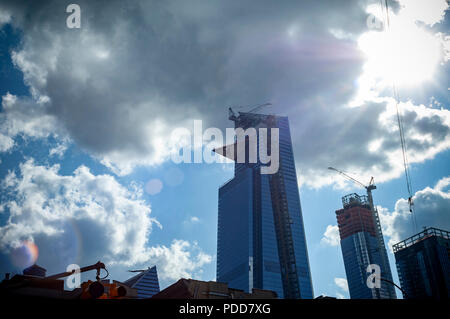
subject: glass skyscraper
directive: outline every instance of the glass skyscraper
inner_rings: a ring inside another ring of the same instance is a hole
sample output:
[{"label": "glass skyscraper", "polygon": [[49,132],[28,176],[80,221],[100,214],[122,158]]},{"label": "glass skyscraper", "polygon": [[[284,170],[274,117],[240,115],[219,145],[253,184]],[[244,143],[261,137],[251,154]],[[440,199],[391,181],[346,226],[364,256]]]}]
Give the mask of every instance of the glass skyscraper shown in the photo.
[{"label": "glass skyscraper", "polygon": [[450,299],[450,232],[434,228],[426,228],[425,230],[393,246],[401,288],[405,291],[404,298],[415,298],[426,299],[430,298],[437,299]]},{"label": "glass skyscraper", "polygon": [[259,160],[255,163],[251,163],[247,160],[243,163],[235,162],[235,177],[219,188],[218,223],[217,270],[217,281],[228,283],[229,287],[251,292],[253,288],[272,290],[276,292],[279,298],[313,298],[313,291],[296,173],[288,117],[240,112],[238,117],[234,117],[235,127],[244,129],[253,128],[257,130],[257,140],[260,141],[259,128],[267,128],[269,136],[267,140],[271,140],[270,136],[271,128],[279,128],[279,170],[273,174],[262,174],[260,169],[263,165]]},{"label": "glass skyscraper", "polygon": [[139,271],[139,274],[138,274],[124,282],[124,284],[132,288],[137,289],[137,298],[150,298],[154,295],[160,292],[160,290],[156,266],[150,267],[146,270]]},{"label": "glass skyscraper", "polygon": [[374,264],[380,267],[381,277],[392,282],[392,277],[386,250],[383,239],[380,226],[375,214],[372,210],[371,205],[367,196],[353,193],[342,198],[343,205],[343,209],[337,210],[336,214],[339,230],[341,247],[349,290],[350,299],[396,299],[395,287],[391,284],[385,281],[380,282],[380,288],[369,288],[367,284],[368,275],[372,274],[367,272],[367,267]]}]

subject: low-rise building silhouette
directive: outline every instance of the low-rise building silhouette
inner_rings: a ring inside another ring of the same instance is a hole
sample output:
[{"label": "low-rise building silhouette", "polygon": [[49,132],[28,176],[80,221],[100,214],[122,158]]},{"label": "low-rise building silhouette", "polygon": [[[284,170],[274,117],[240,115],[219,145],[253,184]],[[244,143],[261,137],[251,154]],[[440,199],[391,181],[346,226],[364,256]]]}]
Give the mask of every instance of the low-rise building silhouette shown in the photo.
[{"label": "low-rise building silhouette", "polygon": [[175,283],[153,296],[152,299],[273,299],[277,298],[277,293],[273,291],[253,288],[251,293],[238,289],[229,288],[227,283],[223,283],[211,281],[202,281],[190,279],[180,279]]}]

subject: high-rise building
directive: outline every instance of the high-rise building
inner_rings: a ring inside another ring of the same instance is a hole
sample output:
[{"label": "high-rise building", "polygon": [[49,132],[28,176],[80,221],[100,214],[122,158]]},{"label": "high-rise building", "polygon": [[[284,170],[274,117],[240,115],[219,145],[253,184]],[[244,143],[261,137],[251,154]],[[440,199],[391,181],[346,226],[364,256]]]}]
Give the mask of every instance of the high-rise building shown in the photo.
[{"label": "high-rise building", "polygon": [[140,273],[122,283],[132,288],[137,289],[137,298],[150,298],[154,295],[160,292],[159,284],[156,266],[140,271]]},{"label": "high-rise building", "polygon": [[380,267],[381,278],[386,279],[392,282],[392,277],[386,250],[377,213],[367,196],[353,193],[342,198],[343,205],[343,209],[337,210],[336,213],[340,236],[340,241],[350,296],[351,299],[396,299],[395,287],[392,284],[385,281],[381,281],[380,288],[369,288],[367,281],[368,277],[371,273],[367,271],[368,266],[374,264]]},{"label": "high-rise building", "polygon": [[[279,132],[279,169],[273,174],[263,174],[261,168],[270,164],[264,164],[259,160],[253,163],[249,161],[247,155],[244,163],[236,161],[234,178],[219,188],[218,223],[217,272],[217,281],[227,283],[229,287],[251,292],[253,288],[265,289],[275,291],[280,298],[313,298],[313,291],[296,173],[288,117],[240,112],[238,117],[231,118],[235,123],[235,128],[241,128],[246,131],[252,128],[256,128],[256,137],[259,153],[261,140],[260,129],[267,129],[267,141],[271,141],[273,128]],[[248,152],[250,138],[246,138],[246,155]],[[268,145],[269,153],[272,152],[271,145]],[[217,153],[226,153],[225,149]]]},{"label": "high-rise building", "polygon": [[450,299],[450,232],[431,227],[403,241],[393,245],[393,247],[400,284],[404,292],[404,298],[419,298]]}]

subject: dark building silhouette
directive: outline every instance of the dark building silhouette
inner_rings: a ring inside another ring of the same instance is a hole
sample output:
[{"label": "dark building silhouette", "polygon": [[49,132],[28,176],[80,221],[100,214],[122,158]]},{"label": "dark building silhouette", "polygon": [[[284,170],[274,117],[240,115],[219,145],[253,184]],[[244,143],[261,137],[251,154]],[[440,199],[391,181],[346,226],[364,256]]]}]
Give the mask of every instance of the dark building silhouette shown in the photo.
[{"label": "dark building silhouette", "polygon": [[[71,290],[65,290],[65,283],[64,279],[69,273],[62,273],[46,277],[46,270],[35,264],[23,270],[23,275],[16,274],[11,278],[9,273],[6,274],[4,279],[0,283],[0,297],[27,298],[39,298],[62,299],[90,299],[95,298],[108,299],[112,298],[129,299],[138,298],[138,290],[115,280],[111,284],[110,280],[88,281],[82,282],[80,286]],[[98,288],[101,286],[102,290],[98,296],[90,294],[92,284]]]},{"label": "dark building silhouette", "polygon": [[339,229],[341,246],[350,296],[351,299],[395,299],[396,297],[394,286],[382,280],[380,288],[369,288],[367,284],[367,278],[371,274],[367,272],[367,267],[372,264],[380,265],[381,277],[392,281],[392,277],[386,250],[382,236],[381,227],[379,223],[377,212],[372,207],[367,196],[353,193],[342,198],[343,205],[343,209],[337,210],[336,215]]},{"label": "dark building silhouette", "polygon": [[277,298],[276,292],[267,290],[257,289],[254,288],[250,294],[242,290],[229,288],[227,284],[218,282],[210,281],[209,282],[190,279],[180,279],[180,280],[153,296],[152,299],[273,299]]},{"label": "dark building silhouette", "polygon": [[393,246],[397,269],[402,289],[405,291],[404,298],[419,298],[450,299],[450,232],[430,227],[419,233]]},{"label": "dark building silhouette", "polygon": [[[23,275],[16,274],[11,278],[9,278],[9,273],[0,284],[0,295],[11,297],[41,297],[46,298],[69,299],[77,298],[80,294],[80,290],[68,291],[64,290],[64,280],[54,279],[47,279],[41,276],[36,276],[35,274],[24,274],[26,273],[34,273],[35,267],[30,272],[26,270]],[[43,274],[41,270],[39,274]]]},{"label": "dark building silhouette", "polygon": [[37,265],[38,264],[33,264],[33,265],[23,270],[23,274],[25,275],[38,277],[42,277],[42,278],[46,276],[46,269]]},{"label": "dark building silhouette", "polygon": [[335,297],[323,295],[321,295],[313,299],[324,300],[336,300],[337,298]]}]

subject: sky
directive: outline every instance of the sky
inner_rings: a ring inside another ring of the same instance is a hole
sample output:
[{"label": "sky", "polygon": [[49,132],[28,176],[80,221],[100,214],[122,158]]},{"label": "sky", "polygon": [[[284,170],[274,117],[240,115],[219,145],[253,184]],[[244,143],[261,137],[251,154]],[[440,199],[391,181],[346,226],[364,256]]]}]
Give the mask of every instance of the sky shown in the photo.
[{"label": "sky", "polygon": [[[349,298],[334,211],[342,207],[341,196],[354,192],[362,194],[365,190],[326,168],[332,165],[367,185],[373,175],[377,186],[373,198],[379,211],[394,280],[398,281],[391,245],[428,226],[450,230],[450,107],[449,102],[450,14],[446,0],[409,0],[389,1],[389,25],[380,1],[358,0],[338,1],[163,1],[79,1],[81,28],[68,28],[66,7],[74,1],[18,1],[0,0],[0,273],[20,273],[25,266],[35,262],[47,269],[48,274],[62,272],[69,264],[90,265],[100,260],[107,265],[111,278],[122,281],[133,275],[127,271],[157,265],[161,288],[183,277],[215,281],[218,188],[233,176],[232,163],[174,163],[172,156],[184,142],[171,137],[176,128],[192,129],[194,120],[201,120],[204,129],[234,127],[227,114],[228,108],[271,102],[266,112],[289,116],[314,293]],[[408,199],[392,84],[397,88],[412,182],[417,227],[415,231],[406,198]]]}]

